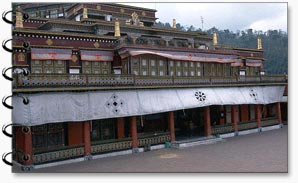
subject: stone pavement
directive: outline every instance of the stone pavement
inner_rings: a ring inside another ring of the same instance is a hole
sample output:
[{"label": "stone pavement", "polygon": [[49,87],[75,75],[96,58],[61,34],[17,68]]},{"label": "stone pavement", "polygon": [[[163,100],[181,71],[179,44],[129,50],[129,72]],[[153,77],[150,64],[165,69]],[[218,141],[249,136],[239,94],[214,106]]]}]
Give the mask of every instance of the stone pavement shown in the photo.
[{"label": "stone pavement", "polygon": [[284,128],[275,130],[230,138],[229,138],[215,144],[203,145],[181,149],[163,149],[140,153],[126,155],[92,160],[52,167],[37,169],[30,172],[287,172],[288,170],[288,142],[287,144],[288,130],[286,125]]}]

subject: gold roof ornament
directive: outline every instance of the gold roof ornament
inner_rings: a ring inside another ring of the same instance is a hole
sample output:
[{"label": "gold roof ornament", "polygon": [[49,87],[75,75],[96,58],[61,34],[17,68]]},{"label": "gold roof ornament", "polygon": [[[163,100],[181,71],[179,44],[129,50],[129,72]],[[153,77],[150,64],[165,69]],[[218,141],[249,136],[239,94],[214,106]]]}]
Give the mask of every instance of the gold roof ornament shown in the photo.
[{"label": "gold roof ornament", "polygon": [[116,17],[114,29],[114,37],[120,37],[121,36],[120,31],[120,23]]},{"label": "gold roof ornament", "polygon": [[20,6],[18,6],[16,10],[16,26],[15,24],[16,28],[23,28],[23,17]]},{"label": "gold roof ornament", "polygon": [[176,29],[176,19],[173,19],[173,28]]},{"label": "gold roof ornament", "polygon": [[87,19],[88,17],[88,12],[87,8],[83,8],[83,18]]},{"label": "gold roof ornament", "polygon": [[260,36],[258,36],[257,41],[257,48],[258,50],[262,50],[263,49],[262,46],[262,40]]},{"label": "gold roof ornament", "polygon": [[213,32],[213,46],[217,46],[218,44],[217,33],[215,32]]}]

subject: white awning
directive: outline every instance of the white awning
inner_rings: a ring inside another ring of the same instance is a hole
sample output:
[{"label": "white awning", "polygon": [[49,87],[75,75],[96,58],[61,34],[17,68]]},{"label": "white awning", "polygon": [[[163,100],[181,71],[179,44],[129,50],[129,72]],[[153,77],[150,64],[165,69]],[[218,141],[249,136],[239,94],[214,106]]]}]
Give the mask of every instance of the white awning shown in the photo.
[{"label": "white awning", "polygon": [[163,89],[120,90],[79,92],[61,92],[30,94],[24,94],[29,100],[29,105],[24,105],[21,98],[14,95],[12,101],[13,105],[12,118],[14,123],[30,126],[48,123],[84,121],[100,119],[151,114],[170,111],[214,105],[258,104],[265,104],[281,102],[284,90],[284,86],[258,86],[254,87],[231,87],[197,88]]}]

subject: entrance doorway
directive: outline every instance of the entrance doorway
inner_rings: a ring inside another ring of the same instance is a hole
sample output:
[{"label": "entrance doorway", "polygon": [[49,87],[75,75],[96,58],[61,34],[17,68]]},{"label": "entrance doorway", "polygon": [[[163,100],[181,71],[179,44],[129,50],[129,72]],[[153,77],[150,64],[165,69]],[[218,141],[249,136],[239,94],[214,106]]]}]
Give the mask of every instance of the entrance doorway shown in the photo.
[{"label": "entrance doorway", "polygon": [[184,140],[194,138],[203,137],[204,135],[204,113],[203,108],[195,108],[193,109],[188,109],[176,111],[174,112],[175,122],[175,132],[176,140]]}]

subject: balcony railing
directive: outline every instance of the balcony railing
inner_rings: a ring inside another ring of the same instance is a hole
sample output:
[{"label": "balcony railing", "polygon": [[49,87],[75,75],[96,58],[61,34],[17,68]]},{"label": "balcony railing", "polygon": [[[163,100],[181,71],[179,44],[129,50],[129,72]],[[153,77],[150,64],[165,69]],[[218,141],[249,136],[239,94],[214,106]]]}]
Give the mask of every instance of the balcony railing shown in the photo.
[{"label": "balcony railing", "polygon": [[230,86],[239,85],[259,85],[282,84],[287,84],[287,78],[283,76],[254,76],[232,77],[211,77],[207,76],[201,77],[186,77],[164,76],[147,76],[125,75],[107,75],[85,74],[32,74],[28,76],[20,75],[16,76],[13,85],[13,90],[19,89],[23,89],[42,88],[49,89],[53,90],[61,88],[68,88],[72,89],[79,88],[90,88],[88,89],[94,88],[98,89],[103,88],[105,89],[110,88],[139,88],[158,87],[162,88],[169,87],[181,87],[204,86],[223,86],[232,85]]}]

